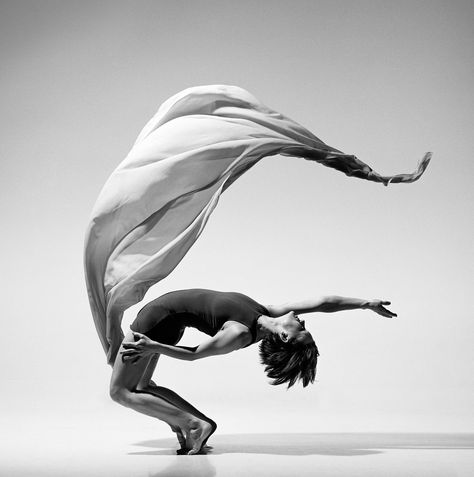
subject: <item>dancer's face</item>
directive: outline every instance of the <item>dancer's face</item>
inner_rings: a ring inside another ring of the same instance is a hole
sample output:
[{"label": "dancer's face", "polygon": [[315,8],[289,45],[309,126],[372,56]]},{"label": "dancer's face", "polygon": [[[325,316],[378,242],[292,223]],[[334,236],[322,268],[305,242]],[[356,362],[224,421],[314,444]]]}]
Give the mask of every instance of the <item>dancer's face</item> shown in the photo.
[{"label": "dancer's face", "polygon": [[298,315],[296,315],[293,311],[281,317],[282,332],[286,336],[286,340],[296,343],[304,344],[308,344],[314,341],[312,336],[309,332],[305,327],[305,321],[300,319]]}]

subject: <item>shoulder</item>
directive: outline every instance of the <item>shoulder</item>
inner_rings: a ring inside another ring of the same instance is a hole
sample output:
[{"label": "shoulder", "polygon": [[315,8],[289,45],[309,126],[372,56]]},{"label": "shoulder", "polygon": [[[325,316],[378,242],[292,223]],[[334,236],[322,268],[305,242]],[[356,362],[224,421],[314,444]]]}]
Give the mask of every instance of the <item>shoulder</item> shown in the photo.
[{"label": "shoulder", "polygon": [[222,327],[219,332],[226,335],[227,338],[233,341],[241,347],[248,345],[252,340],[252,334],[250,330],[247,326],[242,323],[235,321],[230,320],[225,323]]}]

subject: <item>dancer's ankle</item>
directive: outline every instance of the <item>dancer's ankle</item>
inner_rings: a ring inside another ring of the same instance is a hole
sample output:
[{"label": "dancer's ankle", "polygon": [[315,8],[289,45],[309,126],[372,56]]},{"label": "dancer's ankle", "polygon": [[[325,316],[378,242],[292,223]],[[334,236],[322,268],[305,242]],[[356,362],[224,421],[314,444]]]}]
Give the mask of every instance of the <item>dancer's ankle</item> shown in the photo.
[{"label": "dancer's ankle", "polygon": [[202,426],[203,420],[193,415],[189,414],[188,414],[184,416],[180,426],[182,428],[189,430],[198,428]]}]

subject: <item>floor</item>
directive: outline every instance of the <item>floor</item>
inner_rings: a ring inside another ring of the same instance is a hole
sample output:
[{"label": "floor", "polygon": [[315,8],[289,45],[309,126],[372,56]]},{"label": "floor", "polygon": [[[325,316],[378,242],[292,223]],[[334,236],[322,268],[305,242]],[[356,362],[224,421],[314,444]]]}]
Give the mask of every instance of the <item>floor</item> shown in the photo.
[{"label": "floor", "polygon": [[158,477],[265,476],[297,476],[404,477],[431,477],[474,476],[474,434],[382,433],[281,433],[215,434],[209,443],[214,447],[208,455],[178,456],[175,451],[178,445],[164,427],[159,428],[162,436],[156,436],[156,429],[149,427],[130,426],[124,423],[123,427],[99,422],[52,422],[48,427],[42,419],[36,423],[29,422],[28,429],[21,426],[10,426],[10,432],[4,434],[1,449],[0,475],[13,477],[70,476]]}]

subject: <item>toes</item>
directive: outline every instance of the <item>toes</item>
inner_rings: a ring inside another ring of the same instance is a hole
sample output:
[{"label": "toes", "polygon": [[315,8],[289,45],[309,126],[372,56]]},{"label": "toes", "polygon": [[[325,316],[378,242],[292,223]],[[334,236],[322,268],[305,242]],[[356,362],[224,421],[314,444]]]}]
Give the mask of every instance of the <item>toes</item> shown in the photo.
[{"label": "toes", "polygon": [[193,455],[198,454],[201,450],[201,448],[199,447],[193,447],[192,449],[188,451],[187,455]]}]

